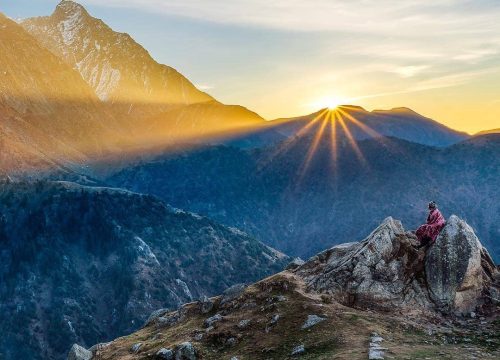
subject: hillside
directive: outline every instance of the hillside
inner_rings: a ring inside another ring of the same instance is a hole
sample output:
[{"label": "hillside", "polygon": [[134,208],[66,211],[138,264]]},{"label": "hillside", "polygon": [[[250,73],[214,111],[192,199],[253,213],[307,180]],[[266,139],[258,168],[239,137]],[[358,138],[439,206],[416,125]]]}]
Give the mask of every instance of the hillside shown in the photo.
[{"label": "hillside", "polygon": [[282,269],[288,258],[237,230],[222,226],[206,218],[171,208],[153,197],[109,188],[86,187],[66,182],[14,182],[8,180],[0,180],[0,342],[0,358],[8,360],[21,359],[61,359],[73,341],[88,345],[134,331],[146,320],[151,311],[161,308],[175,308],[185,302],[219,293],[233,284],[254,281]]},{"label": "hillside", "polygon": [[[472,230],[462,219],[452,216],[434,246],[427,251],[414,249],[415,237],[404,230],[398,221],[388,218],[362,241],[334,247],[317,255],[304,264],[296,264],[285,271],[247,287],[201,302],[187,303],[175,312],[159,312],[138,332],[92,348],[89,352],[74,345],[70,355],[79,348],[82,355],[94,355],[100,359],[204,359],[256,359],[407,359],[496,359],[500,354],[500,337],[499,298],[500,274]],[[448,256],[453,262],[448,262],[441,256]]]},{"label": "hillside", "polygon": [[447,148],[439,149],[392,138],[368,139],[356,142],[356,147],[347,138],[339,138],[333,156],[331,139],[327,135],[316,144],[313,136],[303,136],[270,148],[252,151],[220,146],[188,151],[174,152],[126,169],[108,179],[113,185],[156,195],[176,206],[207,215],[223,223],[241,228],[270,245],[290,255],[307,257],[324,248],[360,237],[376,225],[382,215],[390,213],[399,218],[410,228],[415,228],[425,220],[427,214],[426,205],[430,199],[436,200],[444,214],[455,213],[469,221],[496,259],[500,259],[498,216],[500,194],[497,180],[500,176],[500,137],[493,135],[474,138]]},{"label": "hillside", "polygon": [[2,154],[0,156],[0,170],[13,173],[27,169],[34,170],[60,169],[62,164],[77,168],[88,159],[89,154],[97,155],[106,153],[116,149],[121,136],[119,129],[110,130],[113,125],[113,119],[101,106],[93,91],[82,79],[79,74],[54,55],[40,46],[22,27],[0,14],[1,55],[0,62],[0,126]]}]

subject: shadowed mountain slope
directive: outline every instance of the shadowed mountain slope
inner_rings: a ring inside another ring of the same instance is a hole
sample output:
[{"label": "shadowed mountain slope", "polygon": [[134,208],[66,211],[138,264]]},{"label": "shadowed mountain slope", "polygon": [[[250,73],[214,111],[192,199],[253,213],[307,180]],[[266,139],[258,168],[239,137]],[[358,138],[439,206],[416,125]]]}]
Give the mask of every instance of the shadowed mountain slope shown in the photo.
[{"label": "shadowed mountain slope", "polygon": [[309,256],[323,248],[361,236],[381,220],[380,213],[392,213],[413,229],[425,221],[427,201],[435,199],[445,214],[455,213],[467,219],[491,251],[494,258],[500,258],[500,248],[496,240],[500,236],[498,223],[500,188],[497,184],[500,177],[500,137],[493,135],[474,138],[447,148],[439,149],[392,138],[367,139],[356,143],[356,148],[347,138],[339,138],[333,156],[331,140],[328,136],[316,143],[313,136],[304,135],[274,147],[252,151],[223,147],[202,148],[192,152],[169,154],[124,170],[109,179],[114,185],[156,195],[175,205],[207,215],[224,223],[241,228],[269,244],[291,255]]},{"label": "shadowed mountain slope", "polygon": [[48,182],[22,183],[0,180],[0,343],[0,357],[7,360],[22,359],[62,359],[72,342],[90,345],[137,329],[152,311],[161,308],[172,308],[203,295],[213,295],[236,283],[254,281],[282,269],[289,258],[235,229],[224,227],[208,219],[168,207],[154,197],[116,189],[87,187],[65,182]]}]

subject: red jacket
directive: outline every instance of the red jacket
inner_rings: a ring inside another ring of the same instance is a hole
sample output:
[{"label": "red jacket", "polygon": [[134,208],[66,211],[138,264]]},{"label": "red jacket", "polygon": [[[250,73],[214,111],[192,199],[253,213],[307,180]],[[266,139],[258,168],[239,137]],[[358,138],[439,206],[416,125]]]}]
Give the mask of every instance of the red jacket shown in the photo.
[{"label": "red jacket", "polygon": [[420,226],[416,231],[416,235],[421,242],[425,238],[430,238],[433,243],[446,223],[444,218],[438,209],[430,210],[427,220],[426,224]]}]

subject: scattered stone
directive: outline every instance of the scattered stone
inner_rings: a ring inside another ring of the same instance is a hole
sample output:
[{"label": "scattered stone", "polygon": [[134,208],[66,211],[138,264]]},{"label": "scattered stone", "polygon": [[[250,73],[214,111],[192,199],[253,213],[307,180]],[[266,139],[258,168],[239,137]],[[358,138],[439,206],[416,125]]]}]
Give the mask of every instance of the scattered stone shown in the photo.
[{"label": "scattered stone", "polygon": [[278,322],[280,318],[280,314],[275,314],[271,319],[270,324],[273,325],[274,325]]},{"label": "scattered stone", "polygon": [[384,351],[388,349],[386,348],[381,347],[381,343],[384,339],[381,337],[375,332],[374,331],[371,335],[369,346],[369,360],[383,360],[384,358]]},{"label": "scattered stone", "polygon": [[185,342],[181,344],[176,348],[175,356],[175,360],[197,360],[197,352],[193,345],[189,342]]},{"label": "scattered stone", "polygon": [[131,351],[134,353],[138,353],[141,347],[142,347],[142,343],[137,343],[133,345],[132,344]]},{"label": "scattered stone", "polygon": [[213,301],[208,298],[207,296],[203,296],[199,301],[199,305],[201,313],[204,314],[206,314],[213,310],[214,305]]},{"label": "scattered stone", "polygon": [[197,333],[196,335],[195,333],[194,340],[197,341],[201,341],[203,338],[204,334],[202,333]]},{"label": "scattered stone", "polygon": [[226,345],[231,347],[236,345],[238,341],[237,340],[235,337],[231,337],[226,340]]},{"label": "scattered stone", "polygon": [[178,310],[178,311],[162,315],[153,320],[154,323],[159,327],[169,327],[176,324],[185,319],[186,315],[186,309],[182,308]]},{"label": "scattered stone", "polygon": [[220,321],[223,320],[223,319],[222,315],[218,314],[214,315],[215,316],[210,317],[204,321],[204,325],[206,329],[207,328],[212,327],[215,323]]},{"label": "scattered stone", "polygon": [[94,354],[95,354],[95,352],[102,350],[109,346],[111,343],[112,342],[109,342],[105,343],[99,343],[94,345],[88,349],[88,350]]},{"label": "scattered stone", "polygon": [[235,284],[224,291],[222,296],[221,305],[232,301],[236,299],[243,293],[247,286],[244,284]]},{"label": "scattered stone", "polygon": [[237,327],[240,329],[244,329],[248,327],[251,322],[251,321],[247,319],[243,319],[245,320],[241,320],[238,324]]},{"label": "scattered stone", "polygon": [[308,315],[308,317],[304,324],[302,325],[301,329],[307,329],[321,322],[326,320],[326,318],[317,316],[318,315]]},{"label": "scattered stone", "polygon": [[210,326],[204,330],[206,331],[204,332],[208,333],[213,330],[214,330],[214,326]]},{"label": "scattered stone", "polygon": [[278,296],[273,296],[271,299],[272,302],[284,302],[288,301],[288,298],[286,296],[280,295],[276,295]]},{"label": "scattered stone", "polygon": [[145,323],[144,323],[143,327],[145,327],[153,323],[160,317],[168,313],[169,309],[163,308],[152,312]]},{"label": "scattered stone", "polygon": [[168,348],[162,348],[156,353],[156,357],[159,359],[166,360],[174,360],[174,351]]},{"label": "scattered stone", "polygon": [[294,270],[298,268],[304,264],[305,264],[305,261],[298,257],[296,258],[294,258],[285,268],[285,270]]},{"label": "scattered stone", "polygon": [[296,356],[301,355],[305,353],[305,349],[304,345],[301,344],[293,348],[292,352],[291,353],[292,356]]},{"label": "scattered stone", "polygon": [[88,350],[77,344],[74,344],[70,350],[67,359],[70,360],[91,360],[92,358],[92,352]]},{"label": "scattered stone", "polygon": [[239,360],[238,357],[234,356],[229,359],[231,360]]}]

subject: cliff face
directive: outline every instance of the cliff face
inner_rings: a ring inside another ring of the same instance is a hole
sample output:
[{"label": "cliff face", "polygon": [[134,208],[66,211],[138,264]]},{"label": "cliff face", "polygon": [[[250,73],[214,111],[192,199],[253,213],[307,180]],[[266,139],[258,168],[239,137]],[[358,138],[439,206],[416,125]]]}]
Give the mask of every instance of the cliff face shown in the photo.
[{"label": "cliff face", "polygon": [[151,312],[159,308],[175,308],[181,304],[204,296],[217,294],[232,284],[254,281],[282,269],[289,258],[239,231],[222,226],[206,218],[171,208],[153,197],[110,188],[91,188],[65,182],[49,182],[23,183],[0,179],[0,334],[0,358],[5,359],[61,359],[73,342],[89,345],[133,331],[145,322]]},{"label": "cliff face", "polygon": [[[313,257],[308,262],[293,261],[285,271],[247,287],[233,287],[216,297],[186,304],[175,311],[161,310],[153,314],[143,328],[134,334],[92,348],[84,354],[104,359],[288,359],[300,357],[307,359],[384,359],[386,354],[393,358],[466,359],[473,357],[494,360],[500,355],[500,310],[500,274],[470,227],[456,216],[451,216],[435,244],[427,250],[413,248],[417,240],[413,234],[405,231],[399,221],[388,218],[362,241],[336,246]],[[70,352],[71,357],[82,349],[76,346]]]}]

